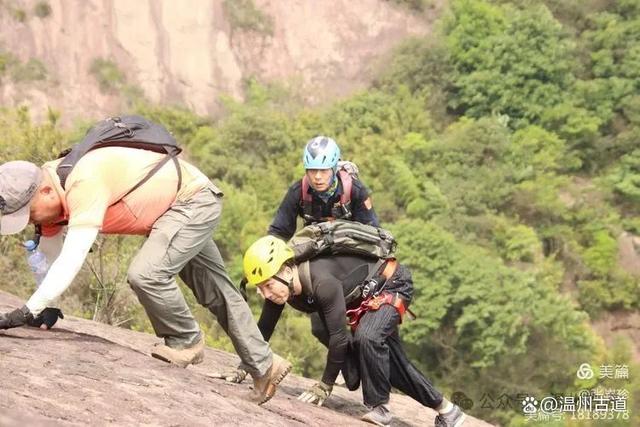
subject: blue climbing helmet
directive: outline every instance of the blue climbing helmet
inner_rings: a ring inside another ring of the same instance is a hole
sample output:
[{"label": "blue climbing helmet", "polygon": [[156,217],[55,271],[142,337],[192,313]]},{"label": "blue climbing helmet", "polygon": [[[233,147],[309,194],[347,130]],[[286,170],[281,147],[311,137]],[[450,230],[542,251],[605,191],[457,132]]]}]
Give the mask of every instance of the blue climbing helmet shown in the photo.
[{"label": "blue climbing helmet", "polygon": [[317,136],[308,141],[304,149],[303,157],[304,169],[333,169],[335,173],[340,157],[340,150],[336,142],[331,138],[324,136]]}]

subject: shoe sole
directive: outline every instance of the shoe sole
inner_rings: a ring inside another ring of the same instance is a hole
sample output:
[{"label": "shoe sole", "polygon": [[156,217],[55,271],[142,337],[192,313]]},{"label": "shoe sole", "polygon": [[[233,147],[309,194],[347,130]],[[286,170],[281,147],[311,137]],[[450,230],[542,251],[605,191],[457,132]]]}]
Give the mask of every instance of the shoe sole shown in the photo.
[{"label": "shoe sole", "polygon": [[466,419],[466,414],[463,414],[461,418],[454,424],[454,427],[458,427],[462,426],[464,422]]},{"label": "shoe sole", "polygon": [[365,422],[373,424],[379,426],[383,427],[387,427],[391,425],[391,423],[385,424],[381,423],[369,418],[363,417],[361,417],[361,420]]},{"label": "shoe sole", "polygon": [[196,365],[202,363],[204,359],[204,354],[203,352],[196,355],[192,361],[186,362],[177,362],[173,360],[167,358],[160,354],[152,352],[151,355],[152,357],[165,362],[178,366],[182,368],[186,368],[190,364]]},{"label": "shoe sole", "polygon": [[275,378],[271,380],[264,395],[257,405],[262,405],[271,399],[275,394],[277,387],[284,378],[288,375],[292,368],[292,364],[288,363]]}]

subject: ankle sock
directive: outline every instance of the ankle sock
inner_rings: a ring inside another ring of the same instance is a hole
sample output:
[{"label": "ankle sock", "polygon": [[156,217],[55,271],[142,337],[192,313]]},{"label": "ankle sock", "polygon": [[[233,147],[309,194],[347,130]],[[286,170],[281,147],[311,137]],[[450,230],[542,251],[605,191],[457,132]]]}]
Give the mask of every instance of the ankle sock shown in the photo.
[{"label": "ankle sock", "polygon": [[438,409],[437,408],[438,413],[443,415],[450,412],[453,408],[453,403],[445,399],[443,399],[443,401]]}]

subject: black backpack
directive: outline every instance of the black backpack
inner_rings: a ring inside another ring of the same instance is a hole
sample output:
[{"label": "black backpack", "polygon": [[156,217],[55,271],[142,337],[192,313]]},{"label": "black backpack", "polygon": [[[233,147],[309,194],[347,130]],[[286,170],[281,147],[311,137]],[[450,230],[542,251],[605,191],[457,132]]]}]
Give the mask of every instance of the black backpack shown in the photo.
[{"label": "black backpack", "polygon": [[178,146],[174,137],[162,126],[137,115],[112,117],[99,122],[89,129],[81,142],[61,153],[59,157],[64,157],[56,170],[62,187],[64,190],[67,178],[79,160],[89,151],[100,148],[117,146],[143,149],[160,153],[167,153],[166,157],[160,162],[139,182],[122,197],[125,197],[143,184],[169,160],[174,160],[178,175],[178,190],[180,189],[182,178],[177,156],[182,150]]}]

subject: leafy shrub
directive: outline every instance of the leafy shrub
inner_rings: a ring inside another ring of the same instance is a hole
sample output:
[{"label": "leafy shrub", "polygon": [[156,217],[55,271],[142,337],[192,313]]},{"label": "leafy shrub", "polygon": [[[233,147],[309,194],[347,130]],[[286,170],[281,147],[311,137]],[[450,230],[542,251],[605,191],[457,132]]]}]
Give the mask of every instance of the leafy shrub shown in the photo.
[{"label": "leafy shrub", "polygon": [[411,10],[419,12],[422,12],[434,5],[433,4],[432,0],[387,0],[405,7]]},{"label": "leafy shrub", "polygon": [[38,1],[34,7],[34,15],[42,19],[47,17],[51,15],[52,11],[52,9],[48,2],[44,0],[40,0],[42,1]]},{"label": "leafy shrub", "polygon": [[615,192],[633,202],[640,202],[640,150],[636,150],[631,153],[621,158],[618,166],[614,168],[613,172],[609,176],[609,181],[613,184],[613,188]]},{"label": "leafy shrub", "polygon": [[0,49],[0,78],[4,75],[17,63],[20,61],[10,52],[5,51]]},{"label": "leafy shrub", "polygon": [[11,9],[11,14],[14,19],[19,22],[22,23],[26,22],[27,18],[27,13],[24,9],[17,7]]},{"label": "leafy shrub", "polygon": [[116,63],[108,59],[97,58],[92,61],[89,71],[96,79],[101,91],[106,92],[112,91],[121,88],[125,81],[125,77],[122,71],[118,67]]},{"label": "leafy shrub", "polygon": [[546,109],[561,102],[565,91],[571,87],[572,81],[571,43],[563,33],[561,26],[544,6],[532,6],[522,10],[495,6],[483,1],[460,0],[452,2],[452,13],[445,25],[446,42],[451,52],[451,60],[454,66],[453,85],[450,95],[450,106],[454,111],[473,117],[489,116],[493,113],[504,114],[510,118],[510,127],[517,128],[538,122]]},{"label": "leafy shrub", "polygon": [[605,278],[604,279],[580,280],[576,283],[579,291],[579,300],[582,307],[593,316],[596,317],[605,310],[610,310],[612,311],[624,309],[629,310],[640,308],[640,298],[638,297],[640,290],[640,283],[637,279],[621,273]]},{"label": "leafy shrub", "polygon": [[46,80],[48,74],[45,65],[39,60],[35,58],[31,58],[25,63],[15,63],[11,71],[12,79],[15,82],[30,82]]},{"label": "leafy shrub", "polygon": [[229,20],[232,28],[247,31],[251,31],[266,35],[272,36],[274,28],[273,18],[263,12],[257,8],[253,0],[225,0],[223,6]]},{"label": "leafy shrub", "polygon": [[508,261],[517,261],[533,263],[541,256],[541,244],[534,230],[526,225],[518,224],[514,226],[504,223],[496,229],[495,238],[498,248],[503,258]]}]

